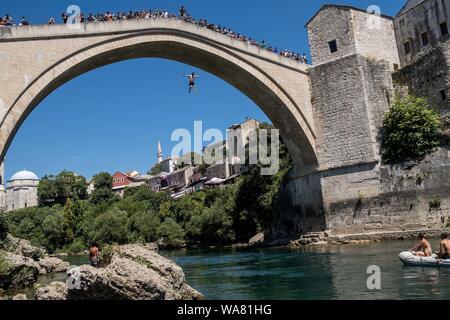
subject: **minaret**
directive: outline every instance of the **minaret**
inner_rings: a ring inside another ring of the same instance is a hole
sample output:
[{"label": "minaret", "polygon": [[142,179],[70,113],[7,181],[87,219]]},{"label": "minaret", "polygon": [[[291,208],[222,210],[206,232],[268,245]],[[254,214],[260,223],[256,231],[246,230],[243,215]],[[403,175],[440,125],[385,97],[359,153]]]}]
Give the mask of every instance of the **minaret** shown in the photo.
[{"label": "minaret", "polygon": [[158,142],[158,151],[157,155],[158,161],[159,164],[163,162],[163,155],[162,148],[160,142]]}]

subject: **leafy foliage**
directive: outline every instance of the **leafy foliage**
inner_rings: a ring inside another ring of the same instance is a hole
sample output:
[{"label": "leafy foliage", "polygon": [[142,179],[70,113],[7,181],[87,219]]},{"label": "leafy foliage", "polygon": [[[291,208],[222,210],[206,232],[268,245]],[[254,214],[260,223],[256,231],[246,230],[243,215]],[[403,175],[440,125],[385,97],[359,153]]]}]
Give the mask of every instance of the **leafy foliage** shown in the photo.
[{"label": "leafy foliage", "polygon": [[154,176],[160,174],[162,171],[162,165],[160,163],[156,163],[150,170],[149,172],[148,170],[148,174]]},{"label": "leafy foliage", "polygon": [[[257,233],[270,227],[272,219],[272,211],[277,199],[278,191],[282,180],[292,163],[285,145],[281,141],[280,148],[280,170],[275,176],[261,176],[261,164],[251,166],[233,185],[222,188],[204,190],[175,200],[166,192],[155,193],[145,186],[125,190],[123,199],[117,199],[112,191],[112,177],[107,173],[100,173],[94,177],[94,190],[89,199],[78,197],[79,189],[74,187],[73,180],[68,173],[61,174],[61,178],[50,177],[40,186],[41,194],[51,194],[46,199],[59,199],[52,202],[43,201],[43,206],[36,208],[28,208],[7,213],[6,220],[11,233],[18,237],[31,240],[32,244],[43,246],[50,252],[61,250],[78,253],[95,241],[102,246],[135,242],[158,242],[167,248],[178,248],[186,245],[225,245],[237,242],[246,242]],[[263,129],[274,129],[269,124],[262,124]],[[192,159],[193,154],[189,154],[187,158]],[[269,134],[269,145],[272,138]],[[55,183],[51,182],[57,180],[61,182]]]},{"label": "leafy foliage", "polygon": [[426,155],[430,154],[439,143],[441,131],[441,125],[439,116],[434,110],[430,109],[427,100],[408,95],[404,97],[397,97],[391,109],[384,117],[381,151],[383,160],[387,163],[401,163],[407,161],[422,160]]},{"label": "leafy foliage", "polygon": [[68,197],[76,196],[81,199],[86,199],[87,191],[86,179],[69,171],[63,171],[56,176],[47,176],[43,177],[38,186],[38,197],[40,205],[51,205],[56,203],[64,205]]},{"label": "leafy foliage", "polygon": [[8,223],[7,223],[5,215],[2,213],[0,213],[0,247],[6,242],[9,229]]},{"label": "leafy foliage", "polygon": [[111,174],[104,172],[98,174],[93,177],[94,183],[94,189],[91,195],[90,200],[92,204],[96,205],[104,203],[108,203],[112,202],[115,198],[114,192],[112,190],[113,180]]}]

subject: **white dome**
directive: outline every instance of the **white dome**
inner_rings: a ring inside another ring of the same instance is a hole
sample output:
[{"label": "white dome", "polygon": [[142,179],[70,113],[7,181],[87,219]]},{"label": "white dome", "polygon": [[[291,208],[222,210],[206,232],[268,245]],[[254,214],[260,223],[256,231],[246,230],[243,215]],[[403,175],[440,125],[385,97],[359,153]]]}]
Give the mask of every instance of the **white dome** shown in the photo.
[{"label": "white dome", "polygon": [[10,181],[25,180],[39,180],[38,176],[32,172],[28,171],[20,171],[13,175]]}]

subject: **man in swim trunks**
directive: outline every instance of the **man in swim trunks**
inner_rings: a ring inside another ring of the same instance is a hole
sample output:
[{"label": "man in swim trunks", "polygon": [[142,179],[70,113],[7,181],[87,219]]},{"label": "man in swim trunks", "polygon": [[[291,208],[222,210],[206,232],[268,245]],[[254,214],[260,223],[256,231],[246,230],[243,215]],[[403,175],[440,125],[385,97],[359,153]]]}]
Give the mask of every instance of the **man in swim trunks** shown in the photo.
[{"label": "man in swim trunks", "polygon": [[194,74],[196,73],[192,73],[191,75],[185,75],[189,80],[189,92],[190,94],[193,89],[195,94],[196,93],[197,93],[196,85],[194,80],[200,77]]},{"label": "man in swim trunks", "polygon": [[415,246],[410,250],[415,253],[416,256],[429,257],[431,257],[433,252],[432,253],[432,248],[429,242],[425,237],[425,235],[424,233],[420,233],[419,236],[420,243]]},{"label": "man in swim trunks", "polygon": [[95,267],[96,268],[98,267],[99,259],[99,250],[97,245],[96,244],[92,244],[89,251],[91,266]]},{"label": "man in swim trunks", "polygon": [[441,236],[440,249],[439,255],[440,259],[446,260],[450,259],[450,240],[448,240],[448,233],[444,232]]}]

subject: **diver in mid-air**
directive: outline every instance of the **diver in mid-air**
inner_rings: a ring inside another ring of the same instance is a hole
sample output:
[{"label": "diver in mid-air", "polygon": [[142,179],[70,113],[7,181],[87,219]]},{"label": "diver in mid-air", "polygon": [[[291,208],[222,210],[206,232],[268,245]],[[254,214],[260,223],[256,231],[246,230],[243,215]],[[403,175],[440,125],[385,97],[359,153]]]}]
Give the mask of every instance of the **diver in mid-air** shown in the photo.
[{"label": "diver in mid-air", "polygon": [[197,90],[195,82],[196,79],[200,77],[198,76],[193,72],[192,74],[188,75],[183,75],[183,76],[188,78],[189,80],[189,92],[190,94],[193,90],[196,95],[198,93]]}]

